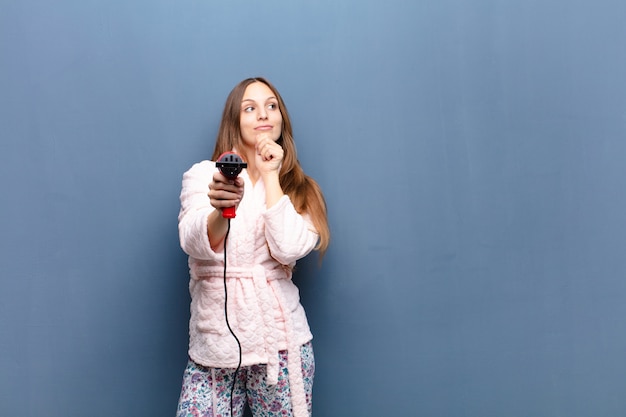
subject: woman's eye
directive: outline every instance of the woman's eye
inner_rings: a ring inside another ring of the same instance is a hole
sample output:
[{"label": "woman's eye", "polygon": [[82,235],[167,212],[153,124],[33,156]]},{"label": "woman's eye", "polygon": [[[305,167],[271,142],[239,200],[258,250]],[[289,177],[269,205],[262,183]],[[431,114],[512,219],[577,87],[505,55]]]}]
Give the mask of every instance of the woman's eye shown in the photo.
[{"label": "woman's eye", "polygon": [[273,103],[271,104],[269,104],[268,107],[269,109],[274,110],[277,108],[277,104]]},{"label": "woman's eye", "polygon": [[250,112],[254,110],[255,109],[251,106],[244,108],[245,113],[246,112]]}]

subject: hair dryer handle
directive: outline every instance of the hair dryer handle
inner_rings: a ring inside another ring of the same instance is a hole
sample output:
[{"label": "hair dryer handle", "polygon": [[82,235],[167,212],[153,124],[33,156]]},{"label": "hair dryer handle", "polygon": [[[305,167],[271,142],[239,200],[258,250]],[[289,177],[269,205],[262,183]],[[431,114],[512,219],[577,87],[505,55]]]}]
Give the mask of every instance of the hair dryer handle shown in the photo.
[{"label": "hair dryer handle", "polygon": [[229,207],[222,209],[222,215],[224,218],[231,219],[236,217],[236,213],[235,206],[231,206],[233,207]]}]

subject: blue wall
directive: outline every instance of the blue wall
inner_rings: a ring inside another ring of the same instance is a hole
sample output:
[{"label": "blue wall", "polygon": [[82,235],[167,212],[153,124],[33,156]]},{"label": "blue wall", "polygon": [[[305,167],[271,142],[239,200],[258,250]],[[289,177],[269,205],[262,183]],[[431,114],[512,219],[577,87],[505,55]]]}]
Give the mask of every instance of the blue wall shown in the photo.
[{"label": "blue wall", "polygon": [[314,256],[300,263],[297,279],[314,333],[317,362],[314,415],[325,417],[368,416],[613,417],[626,414],[626,95],[625,4],[622,0],[588,2],[565,0],[296,1],[124,0],[3,0],[0,4],[0,314],[0,416],[173,416],[186,357],[188,306],[186,258],[178,246],[176,223],[181,175],[193,162],[210,157],[223,101],[234,84],[248,75],[265,75],[279,87],[290,109],[303,166],[323,186],[329,204],[333,243],[320,269]]}]

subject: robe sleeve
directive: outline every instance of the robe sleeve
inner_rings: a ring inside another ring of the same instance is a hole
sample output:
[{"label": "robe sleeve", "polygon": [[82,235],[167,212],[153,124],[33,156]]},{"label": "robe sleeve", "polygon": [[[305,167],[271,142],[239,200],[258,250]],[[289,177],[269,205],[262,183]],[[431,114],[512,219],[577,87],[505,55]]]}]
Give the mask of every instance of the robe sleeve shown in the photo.
[{"label": "robe sleeve", "polygon": [[265,228],[265,236],[270,250],[271,256],[283,265],[291,265],[311,252],[318,242],[319,236],[313,225],[308,218],[308,216],[299,214],[296,210],[288,196],[284,195],[274,206],[264,212]]},{"label": "robe sleeve", "polygon": [[212,250],[207,231],[207,223],[209,214],[216,209],[210,203],[208,195],[208,187],[215,169],[215,163],[207,160],[193,165],[183,176],[180,198],[181,206],[178,218],[178,225],[180,244],[184,252],[194,258],[204,260],[218,260],[224,256]]}]

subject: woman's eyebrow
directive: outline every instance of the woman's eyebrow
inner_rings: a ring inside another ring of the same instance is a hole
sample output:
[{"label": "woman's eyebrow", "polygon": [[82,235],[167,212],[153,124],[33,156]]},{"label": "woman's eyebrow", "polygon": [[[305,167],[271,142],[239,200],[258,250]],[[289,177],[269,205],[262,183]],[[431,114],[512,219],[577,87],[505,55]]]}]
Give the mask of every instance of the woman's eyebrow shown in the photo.
[{"label": "woman's eyebrow", "polygon": [[[246,99],[242,99],[242,103],[245,102],[257,102],[253,99],[248,98]],[[273,100],[276,100],[276,97],[272,96],[265,99],[265,102]]]}]

